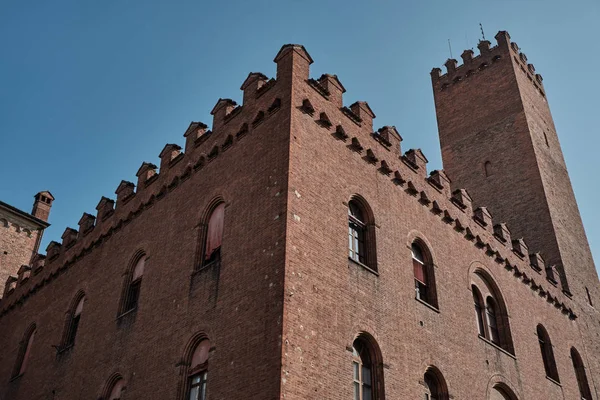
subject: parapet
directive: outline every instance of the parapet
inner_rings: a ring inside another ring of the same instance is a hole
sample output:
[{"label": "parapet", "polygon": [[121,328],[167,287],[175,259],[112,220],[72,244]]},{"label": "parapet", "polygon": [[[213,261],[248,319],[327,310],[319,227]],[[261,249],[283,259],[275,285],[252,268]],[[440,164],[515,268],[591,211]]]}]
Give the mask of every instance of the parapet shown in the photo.
[{"label": "parapet", "polygon": [[529,63],[525,54],[521,52],[517,44],[511,41],[510,35],[505,31],[499,31],[495,36],[497,45],[492,47],[490,41],[484,40],[480,41],[477,46],[479,54],[475,56],[473,50],[469,49],[465,50],[461,55],[463,61],[463,65],[458,65],[458,61],[454,59],[448,59],[444,64],[446,68],[446,73],[442,75],[442,70],[436,67],[432,69],[431,74],[434,90],[445,90],[449,89],[454,85],[459,84],[473,76],[482,72],[497,62],[511,60],[515,70],[520,70],[524,73],[541,95],[545,97],[545,91],[542,84],[543,80],[542,76],[536,73],[534,65]]}]

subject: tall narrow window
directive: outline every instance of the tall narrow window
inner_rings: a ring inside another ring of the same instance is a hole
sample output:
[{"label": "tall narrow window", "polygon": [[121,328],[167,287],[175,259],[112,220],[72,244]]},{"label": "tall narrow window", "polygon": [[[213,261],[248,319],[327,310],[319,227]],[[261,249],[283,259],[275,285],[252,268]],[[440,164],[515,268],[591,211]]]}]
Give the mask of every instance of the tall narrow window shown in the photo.
[{"label": "tall narrow window", "polygon": [[577,380],[581,398],[581,400],[592,400],[592,397],[586,374],[584,365],[580,355],[578,351],[573,347],[571,350],[571,357]]},{"label": "tall narrow window", "polygon": [[74,345],[77,333],[79,326],[84,303],[84,297],[81,297],[77,303],[75,308],[70,314],[70,319],[67,328],[65,340],[65,347],[69,347]]},{"label": "tall narrow window", "polygon": [[17,358],[17,362],[13,373],[13,377],[19,376],[25,373],[27,366],[31,353],[35,335],[36,331],[35,325],[32,325],[28,330],[28,331],[20,345],[19,352]]},{"label": "tall narrow window", "polygon": [[197,346],[193,353],[190,365],[188,381],[188,387],[189,387],[187,399],[190,400],[206,400],[207,398],[208,359],[210,347],[210,341],[207,339],[203,339]]},{"label": "tall narrow window", "polygon": [[373,395],[373,384],[372,363],[368,348],[364,342],[364,341],[356,339],[353,345],[353,368],[354,390],[354,400],[371,400],[376,398]]},{"label": "tall narrow window", "polygon": [[434,275],[433,264],[431,260],[431,256],[425,247],[420,243],[414,242],[411,247],[413,269],[415,290],[415,294],[416,298],[433,306],[433,307],[437,307],[437,300]]},{"label": "tall narrow window", "polygon": [[364,264],[366,263],[366,248],[365,244],[366,230],[366,225],[364,213],[359,205],[356,201],[353,200],[349,202],[348,212],[349,224],[349,258]]},{"label": "tall narrow window", "polygon": [[487,328],[489,336],[488,339],[494,343],[500,345],[500,340],[498,328],[498,321],[497,308],[494,300],[490,296],[486,300],[486,308]]},{"label": "tall narrow window", "polygon": [[210,216],[207,228],[202,261],[202,266],[206,266],[220,261],[221,257],[221,249],[223,232],[225,203],[221,203],[215,207]]},{"label": "tall narrow window", "polygon": [[474,285],[472,285],[472,289],[476,319],[478,331],[479,335],[485,337],[486,335],[485,331],[484,318],[484,313],[483,300],[480,292],[478,288]]},{"label": "tall narrow window", "polygon": [[142,280],[145,268],[146,259],[146,255],[140,255],[129,275],[128,283],[125,292],[124,304],[123,309],[123,313],[137,309],[138,305],[141,288]]},{"label": "tall narrow window", "polygon": [[560,382],[558,373],[554,357],[552,346],[549,335],[544,327],[541,324],[537,326],[537,334],[544,366],[546,376],[557,382]]},{"label": "tall narrow window", "polygon": [[416,297],[417,298],[426,302],[429,302],[429,298],[428,275],[425,260],[422,250],[418,244],[413,243],[411,248],[412,254],[413,265],[415,285]]},{"label": "tall narrow window", "polygon": [[487,271],[481,269],[477,269],[472,276],[472,287],[478,333],[482,337],[514,355],[514,349],[510,327],[510,323],[507,309],[501,294],[500,290]]}]

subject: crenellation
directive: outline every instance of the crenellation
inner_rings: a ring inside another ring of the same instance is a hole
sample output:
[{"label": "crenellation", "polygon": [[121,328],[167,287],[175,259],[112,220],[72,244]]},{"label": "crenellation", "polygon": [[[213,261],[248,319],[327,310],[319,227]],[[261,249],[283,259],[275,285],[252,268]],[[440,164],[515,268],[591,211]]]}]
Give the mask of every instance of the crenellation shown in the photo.
[{"label": "crenellation", "polygon": [[381,138],[387,143],[387,147],[389,147],[396,156],[396,157],[400,157],[402,153],[401,152],[401,143],[403,139],[397,130],[395,126],[383,126],[377,130],[377,135]]},{"label": "crenellation", "polygon": [[6,281],[4,290],[2,298],[4,299],[4,302],[6,302],[6,298],[16,290],[18,280],[17,277],[13,276],[9,276]]},{"label": "crenellation", "polygon": [[117,200],[116,205],[117,209],[131,199],[135,194],[135,185],[131,182],[122,180],[119,185],[115,191],[115,193],[117,196]]},{"label": "crenellation", "polygon": [[452,192],[451,202],[460,208],[464,212],[468,215],[473,215],[473,204],[472,206],[473,201],[466,189],[457,189]]},{"label": "crenellation", "polygon": [[47,260],[48,262],[52,262],[54,260],[59,256],[62,249],[62,245],[59,243],[55,241],[51,241],[46,248],[46,254]]},{"label": "crenellation", "polygon": [[137,187],[139,192],[144,188],[145,188],[148,181],[158,175],[156,171],[158,167],[155,164],[147,162],[143,162],[136,174],[138,180]]},{"label": "crenellation", "polygon": [[446,174],[443,170],[433,170],[427,178],[428,183],[430,183],[434,188],[442,193],[447,197],[451,196],[450,195],[450,180]]},{"label": "crenellation", "polygon": [[329,100],[336,106],[339,107],[343,107],[343,94],[346,90],[336,75],[327,74],[323,74],[318,80],[318,82],[328,93]]},{"label": "crenellation", "polygon": [[83,237],[93,230],[95,223],[96,217],[88,213],[84,212],[78,223],[79,227],[79,235]]},{"label": "crenellation", "polygon": [[467,64],[471,62],[473,58],[474,54],[474,51],[470,49],[465,49],[461,55],[462,61],[463,59],[463,64]]},{"label": "crenellation", "polygon": [[371,132],[373,129],[373,120],[376,116],[366,101],[357,101],[352,104],[349,107],[353,114],[357,116],[362,125],[367,131]]},{"label": "crenellation", "polygon": [[109,217],[114,213],[114,209],[115,201],[112,199],[103,196],[96,207],[97,213],[97,222],[99,223],[103,221]]},{"label": "crenellation", "polygon": [[491,214],[486,207],[480,206],[482,207],[479,207],[474,210],[473,219],[481,226],[485,229],[489,231],[491,229],[492,225],[492,218]]},{"label": "crenellation", "polygon": [[212,132],[219,132],[220,128],[226,123],[225,118],[236,108],[237,104],[234,100],[227,98],[219,98],[216,104],[213,108],[210,113],[213,117]]},{"label": "crenellation", "polygon": [[62,241],[62,247],[66,249],[70,248],[71,247],[76,243],[78,236],[78,231],[72,228],[68,227],[67,227],[63,233],[61,237]]},{"label": "crenellation", "polygon": [[545,270],[545,264],[544,260],[539,252],[537,252],[529,254],[530,265],[535,271],[539,273],[541,271]]},{"label": "crenellation", "polygon": [[174,144],[166,144],[161,152],[160,151],[159,157],[161,161],[160,166],[160,171],[167,171],[171,166],[174,160],[180,156],[181,152],[181,146]]},{"label": "crenellation", "polygon": [[420,149],[408,149],[401,158],[404,163],[409,166],[411,170],[420,174],[424,179],[427,175],[426,166],[428,161],[427,159]]},{"label": "crenellation", "polygon": [[17,273],[18,279],[18,285],[21,285],[27,281],[30,277],[32,268],[28,265],[22,265],[19,269]]},{"label": "crenellation", "polygon": [[477,45],[478,50],[479,48],[480,54],[482,56],[491,51],[491,42],[487,40],[480,40]]},{"label": "crenellation", "polygon": [[523,238],[519,238],[517,239],[513,239],[512,242],[512,249],[515,254],[520,258],[522,259],[529,254],[529,250]]},{"label": "crenellation", "polygon": [[197,146],[199,141],[207,131],[208,127],[207,125],[201,122],[197,121],[196,122],[192,121],[187,129],[184,134],[186,141],[185,149],[185,153],[189,153]]},{"label": "crenellation", "polygon": [[270,80],[267,76],[259,72],[250,72],[248,76],[242,84],[240,88],[243,92],[243,104],[246,105],[253,103],[257,97],[258,91]]},{"label": "crenellation", "polygon": [[495,225],[494,225],[493,229],[494,231],[494,235],[499,241],[505,245],[507,245],[511,246],[512,244],[510,231],[508,228],[506,223],[500,223]]}]

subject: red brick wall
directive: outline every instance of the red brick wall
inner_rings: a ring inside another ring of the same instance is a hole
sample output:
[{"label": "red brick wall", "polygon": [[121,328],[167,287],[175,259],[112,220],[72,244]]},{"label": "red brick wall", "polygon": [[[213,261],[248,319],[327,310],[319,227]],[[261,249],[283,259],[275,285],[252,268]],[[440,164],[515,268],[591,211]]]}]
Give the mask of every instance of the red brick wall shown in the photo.
[{"label": "red brick wall", "polygon": [[15,224],[8,221],[4,222],[0,215],[0,298],[4,290],[4,284],[9,276],[16,276],[20,266],[29,264],[40,232],[35,230],[27,231]]},{"label": "red brick wall", "polygon": [[[380,345],[384,365],[385,393],[387,399],[414,399],[423,397],[423,375],[430,364],[438,367],[446,379],[450,394],[459,399],[485,398],[493,383],[502,380],[515,389],[519,398],[544,399],[578,398],[577,384],[569,355],[570,347],[587,350],[580,336],[581,323],[571,320],[528,282],[530,278],[570,308],[576,305],[512,252],[510,244],[503,244],[472,221],[470,212],[464,213],[448,201],[449,188],[440,193],[427,182],[425,171],[412,172],[393,149],[387,150],[371,136],[372,130],[366,118],[360,127],[339,110],[338,94],[333,93],[328,100],[300,79],[293,93],[288,222],[288,249],[287,253],[282,384],[282,399],[322,398],[327,399],[352,399],[351,343],[361,331],[370,333]],[[478,337],[470,286],[475,268],[487,270],[500,289],[507,305],[516,360]],[[372,207],[376,223],[378,276],[348,260],[347,203],[354,194],[362,195]],[[434,212],[432,203],[425,205],[407,191],[408,183],[399,186],[379,171],[380,161],[373,165],[364,159],[369,148],[416,187],[462,222],[527,275],[528,279],[510,270],[480,249]],[[438,312],[415,300],[410,244],[417,236],[429,244],[434,260],[439,306]],[[546,327],[553,342],[562,388],[546,379],[535,331],[539,322]],[[308,98],[316,110],[313,117],[297,109]],[[325,129],[315,121],[324,110],[334,126]],[[339,123],[350,137],[345,141],[337,140],[332,134]],[[349,149],[352,137],[357,137],[364,149],[360,154]],[[599,353],[593,349],[586,353],[586,360],[597,359]],[[514,123],[526,124],[522,114]]]},{"label": "red brick wall", "polygon": [[[243,398],[262,400],[277,398],[279,391],[280,350],[285,238],[285,220],[289,134],[289,86],[279,82],[256,99],[254,92],[238,114],[215,124],[223,125],[198,147],[193,146],[171,168],[165,167],[157,179],[127,202],[119,203],[114,213],[67,250],[63,249],[57,259],[47,263],[42,271],[0,303],[0,343],[3,350],[0,357],[0,398],[13,400],[51,397],[53,390],[60,399],[88,398],[97,399],[110,375],[118,371],[126,380],[126,399],[176,399],[184,350],[196,332],[205,331],[214,347],[209,360],[209,396],[213,400]],[[201,218],[211,201],[219,195],[227,202],[220,274],[213,269],[193,276]],[[125,272],[136,252],[141,249],[148,255],[137,312],[116,320]],[[80,289],[86,293],[86,301],[74,347],[58,357],[51,345],[60,345],[67,309]],[[33,321],[38,326],[27,372],[21,377],[9,383],[22,335]],[[252,122],[260,109],[266,111],[277,96],[282,100],[281,108],[265,115],[263,122],[253,127]],[[214,145],[220,146],[219,155],[197,170],[192,169],[201,155],[207,156]],[[249,132],[239,139],[235,136],[244,122],[250,125]],[[224,150],[222,145],[230,133],[234,136],[233,144]],[[182,177],[178,184],[173,184],[174,177]],[[26,295],[18,305],[13,305],[22,295]]]}]

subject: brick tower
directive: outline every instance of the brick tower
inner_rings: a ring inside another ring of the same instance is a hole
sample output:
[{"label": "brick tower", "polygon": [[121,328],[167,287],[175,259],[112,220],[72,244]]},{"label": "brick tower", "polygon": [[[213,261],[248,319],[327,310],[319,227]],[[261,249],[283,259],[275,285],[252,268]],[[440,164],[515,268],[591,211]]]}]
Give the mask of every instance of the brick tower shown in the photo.
[{"label": "brick tower", "polygon": [[465,50],[461,56],[464,63],[460,67],[454,59],[446,61],[447,74],[441,75],[441,69],[433,68],[432,75],[436,109],[444,167],[455,188],[467,188],[478,205],[486,205],[494,218],[507,222],[514,237],[525,237],[530,250],[540,252],[545,262],[547,278],[559,280],[565,293],[592,304],[599,297],[597,275],[547,100],[541,77],[505,30],[496,34],[497,46],[491,48],[489,40],[479,41],[480,55],[474,57],[472,50]]}]

